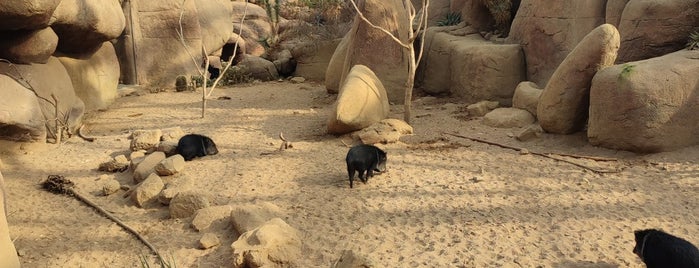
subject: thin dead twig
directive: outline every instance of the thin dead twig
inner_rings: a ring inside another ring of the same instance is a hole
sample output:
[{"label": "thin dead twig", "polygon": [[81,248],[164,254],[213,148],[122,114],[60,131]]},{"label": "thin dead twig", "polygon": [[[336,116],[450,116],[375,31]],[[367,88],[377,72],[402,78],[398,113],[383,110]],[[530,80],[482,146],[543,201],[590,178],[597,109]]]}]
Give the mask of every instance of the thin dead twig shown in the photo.
[{"label": "thin dead twig", "polygon": [[470,137],[453,133],[441,132],[444,134],[466,139],[478,142],[496,146],[503,148],[514,150],[520,152],[527,151],[528,153],[540,156],[574,165],[599,174],[612,173],[617,173],[622,170],[602,170],[591,167],[563,159],[552,156],[553,155],[566,156],[570,157],[588,159],[598,161],[618,161],[617,159],[609,158],[602,158],[586,156],[574,155],[551,153],[545,153],[529,151],[522,148],[507,145],[495,142],[485,140],[478,138]]}]

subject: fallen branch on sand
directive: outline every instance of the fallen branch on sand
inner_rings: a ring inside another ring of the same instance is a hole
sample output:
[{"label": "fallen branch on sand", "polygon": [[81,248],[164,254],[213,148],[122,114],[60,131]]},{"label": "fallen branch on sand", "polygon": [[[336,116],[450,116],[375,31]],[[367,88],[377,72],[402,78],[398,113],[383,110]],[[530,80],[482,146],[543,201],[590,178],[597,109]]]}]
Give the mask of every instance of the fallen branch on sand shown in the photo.
[{"label": "fallen branch on sand", "polygon": [[130,233],[134,235],[151,250],[153,251],[161,262],[165,260],[155,248],[152,244],[147,241],[142,235],[105,210],[95,203],[85,197],[74,189],[74,183],[60,175],[49,175],[47,180],[42,183],[42,188],[50,192],[57,194],[62,194],[75,197],[78,200],[95,209]]},{"label": "fallen branch on sand", "polygon": [[503,148],[514,150],[520,152],[528,152],[528,153],[571,164],[591,171],[597,173],[601,174],[606,173],[617,173],[621,171],[617,169],[613,170],[602,170],[594,168],[577,163],[567,160],[552,156],[554,155],[577,158],[582,159],[587,159],[597,161],[619,161],[613,158],[609,158],[586,156],[568,154],[548,153],[533,152],[522,148],[507,145],[499,143],[462,135],[451,133],[441,132],[444,134],[466,139],[478,142],[496,146]]}]

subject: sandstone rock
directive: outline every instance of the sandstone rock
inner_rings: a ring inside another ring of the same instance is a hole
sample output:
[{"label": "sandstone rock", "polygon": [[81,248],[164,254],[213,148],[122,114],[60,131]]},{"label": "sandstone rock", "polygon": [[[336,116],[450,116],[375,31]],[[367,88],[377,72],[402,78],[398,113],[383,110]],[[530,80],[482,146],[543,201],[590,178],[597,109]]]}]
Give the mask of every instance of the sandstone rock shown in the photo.
[{"label": "sandstone rock", "polygon": [[[43,116],[45,127],[53,131],[47,133],[50,138],[55,138],[54,132],[55,128],[56,109],[53,103],[52,94],[57,98],[58,106],[59,118],[67,118],[64,123],[72,133],[77,133],[78,128],[81,126],[85,108],[84,103],[76,95],[70,77],[63,66],[56,57],[51,57],[46,64],[34,64],[24,65],[16,64],[11,66],[4,62],[0,62],[0,74],[4,74],[11,77],[15,77],[17,73],[21,74],[27,85],[31,87],[36,94],[51,101],[39,101],[38,103]],[[9,105],[19,105],[12,96],[8,101],[13,100]],[[23,107],[12,107],[20,111],[28,111]],[[0,111],[7,109],[0,107]],[[20,116],[25,117],[30,115]]]},{"label": "sandstone rock", "polygon": [[184,169],[185,163],[184,157],[178,154],[176,154],[166,158],[158,163],[154,168],[154,170],[158,175],[163,176],[170,176],[176,174],[180,172]]},{"label": "sandstone rock", "polygon": [[632,0],[626,5],[621,16],[618,28],[621,39],[617,63],[621,63],[640,60],[664,55],[681,49],[685,47],[689,34],[696,30],[699,23],[699,0],[670,1],[638,0]]},{"label": "sandstone rock", "polygon": [[130,163],[127,158],[123,155],[120,155],[108,161],[100,164],[98,169],[99,171],[114,172],[122,172],[128,169]]},{"label": "sandstone rock", "polygon": [[160,139],[162,141],[173,141],[178,142],[180,138],[186,134],[182,129],[181,127],[170,127],[172,128],[167,128],[161,129],[162,135]]},{"label": "sandstone rock", "polygon": [[303,83],[305,82],[305,78],[303,77],[294,77],[289,80],[293,83]]},{"label": "sandstone rock", "polygon": [[239,65],[244,66],[250,76],[256,79],[263,81],[269,81],[278,79],[279,75],[276,68],[273,63],[263,58],[257,56],[249,55],[245,55]]},{"label": "sandstone rock", "polygon": [[484,116],[482,123],[488,126],[500,128],[509,128],[522,127],[534,123],[536,119],[535,119],[533,115],[526,111],[521,109],[513,108],[497,108]]},{"label": "sandstone rock", "polygon": [[681,147],[699,144],[699,126],[696,119],[699,109],[699,50],[690,51],[683,50],[660,57],[620,65],[616,65],[600,70],[594,77],[590,94],[589,124],[587,133],[589,142],[593,145],[637,152],[656,152],[673,150]]},{"label": "sandstone rock", "polygon": [[67,54],[80,55],[91,54],[95,51],[105,42],[119,37],[123,31],[125,26],[125,18],[121,7],[119,1],[101,1],[79,0],[62,0],[53,13],[51,23],[51,27],[59,37],[57,50]]},{"label": "sandstone rock", "polygon": [[131,138],[132,138],[130,148],[132,151],[143,150],[148,150],[153,149],[157,147],[160,141],[162,134],[161,129],[156,129],[152,130],[137,130],[133,131]]},{"label": "sandstone rock", "polygon": [[191,190],[194,184],[192,178],[185,176],[176,176],[169,181],[159,195],[158,200],[164,205],[169,205],[170,201],[178,194],[181,192],[185,192]]},{"label": "sandstone rock", "polygon": [[605,16],[606,20],[605,22],[614,26],[618,28],[621,18],[623,11],[630,0],[607,0],[606,9],[606,14]]},{"label": "sandstone rock", "polygon": [[[334,39],[336,40],[324,41],[318,41],[302,43],[292,48],[291,52],[293,57],[296,61],[296,67],[293,74],[295,76],[300,76],[312,81],[324,81],[326,77],[326,71],[331,60],[338,45],[342,39]],[[336,90],[339,88],[339,80],[337,85]]]},{"label": "sandstone rock", "polygon": [[7,206],[5,196],[5,187],[4,178],[0,172],[0,267],[15,268],[19,268],[20,264],[15,247],[11,239],[9,232],[8,224],[6,216],[8,212],[6,210]]},{"label": "sandstone rock", "polygon": [[161,178],[152,172],[149,176],[138,185],[136,187],[133,191],[131,195],[131,199],[135,202],[138,207],[145,207],[149,204],[156,200],[156,199],[163,188],[164,184]]},{"label": "sandstone rock", "polygon": [[[355,65],[365,65],[374,72],[385,88],[389,101],[402,104],[405,96],[405,84],[408,78],[408,64],[410,51],[400,45],[382,31],[373,28],[356,17],[348,34],[347,54],[343,65],[340,85],[346,84],[345,80],[349,77],[349,74]],[[409,35],[409,26],[402,22],[408,21],[408,13],[401,0],[367,0],[357,6],[368,20],[374,24],[392,33],[402,42],[406,42]]]},{"label": "sandstone rock", "polygon": [[198,231],[203,231],[210,228],[213,224],[217,223],[222,222],[224,226],[228,226],[230,216],[233,208],[229,205],[224,205],[222,206],[215,206],[207,207],[200,209],[195,212],[194,217],[191,224],[194,229]]},{"label": "sandstone rock", "polygon": [[413,128],[402,120],[396,119],[385,119],[381,121],[361,130],[351,133],[354,140],[359,140],[364,144],[389,143],[397,142],[403,134],[413,134]]},{"label": "sandstone rock", "polygon": [[230,215],[235,230],[240,234],[247,232],[259,227],[264,223],[274,218],[282,217],[283,213],[280,208],[273,204],[268,202],[260,202],[262,203],[240,205],[233,207],[232,211]]},{"label": "sandstone rock", "polygon": [[210,56],[213,52],[218,51],[227,43],[233,30],[233,25],[230,21],[231,16],[233,15],[232,8],[230,1],[224,0],[195,0],[197,16],[201,32],[202,44],[206,49]]},{"label": "sandstone rock", "polygon": [[59,4],[62,0],[35,0],[31,1],[19,0],[4,0],[0,2],[0,20],[3,24],[0,24],[0,31],[8,30],[27,29],[39,29],[44,28],[48,25],[52,15]]},{"label": "sandstone rock", "polygon": [[233,253],[233,263],[234,267],[293,267],[297,265],[296,262],[301,256],[301,241],[298,231],[290,226],[282,220],[277,217],[266,222],[261,226],[253,230],[242,234],[231,246]]},{"label": "sandstone rock", "polygon": [[202,249],[207,249],[220,245],[220,241],[218,237],[215,234],[211,233],[206,233],[200,238],[199,243],[199,248]]},{"label": "sandstone rock", "polygon": [[495,101],[479,101],[479,102],[472,104],[468,105],[466,109],[467,109],[467,111],[470,116],[479,117],[486,115],[486,114],[500,106],[499,102]]},{"label": "sandstone rock", "polygon": [[87,111],[107,108],[117,98],[117,86],[119,82],[120,71],[117,57],[112,43],[104,41],[95,53],[80,59],[65,57],[59,57],[59,59],[69,74],[77,95],[84,103]]},{"label": "sandstone rock", "polygon": [[341,256],[332,266],[332,268],[366,268],[377,267],[377,264],[371,259],[365,256],[360,255],[351,250],[344,250]]},{"label": "sandstone rock", "polygon": [[390,110],[386,92],[380,80],[375,76],[374,72],[367,67],[362,65],[356,65],[348,75],[342,88],[335,104],[335,108],[328,122],[328,132],[335,134],[342,134],[361,129],[386,118]]},{"label": "sandstone rock", "polygon": [[325,83],[326,91],[331,94],[335,94],[339,93],[341,82],[343,75],[343,71],[345,60],[347,53],[350,35],[346,34],[340,41],[337,46],[331,57],[325,72]]},{"label": "sandstone rock", "polygon": [[512,107],[521,109],[526,110],[532,114],[532,115],[536,116],[537,112],[537,107],[542,90],[539,86],[532,82],[524,81],[519,84],[516,88],[514,94],[512,102]]},{"label": "sandstone rock", "polygon": [[516,134],[515,137],[518,141],[522,141],[522,142],[531,140],[538,137],[543,131],[540,126],[536,125],[537,124],[533,124],[526,127]]},{"label": "sandstone rock", "polygon": [[245,42],[246,54],[257,56],[262,56],[265,52],[265,48],[260,44],[260,40],[268,40],[272,35],[272,26],[265,10],[261,6],[252,4],[247,4],[247,8],[245,2],[231,2],[232,12],[232,16],[230,17],[233,27],[233,33],[240,33],[240,21],[245,13],[245,19],[242,28],[242,34],[241,36]]},{"label": "sandstone rock", "polygon": [[584,127],[587,120],[589,103],[589,91],[592,79],[596,72],[602,68],[613,64],[619,47],[619,34],[614,26],[607,23],[598,27],[587,35],[559,66],[541,93],[537,109],[536,115],[542,128],[547,132],[559,134],[569,134],[580,130]]},{"label": "sandstone rock", "polygon": [[285,49],[280,52],[273,55],[272,61],[277,71],[280,76],[285,77],[292,75],[296,67],[296,60],[292,56],[291,52],[287,49]]},{"label": "sandstone rock", "polygon": [[22,30],[3,32],[0,41],[0,57],[16,64],[43,63],[47,63],[49,58],[54,52],[57,46],[58,41],[58,37],[52,29],[47,27],[42,29],[34,30]]},{"label": "sandstone rock", "polygon": [[102,193],[106,196],[110,195],[114,193],[115,193],[121,189],[121,184],[116,180],[112,178],[104,182],[102,189]]},{"label": "sandstone rock", "polygon": [[171,156],[177,154],[177,149],[178,141],[176,140],[170,140],[168,141],[161,141],[156,149],[156,151],[160,151],[164,153],[165,153],[166,156]]},{"label": "sandstone rock", "polygon": [[512,25],[508,42],[521,44],[526,58],[527,79],[539,85],[546,85],[548,80],[559,65],[580,41],[591,31],[605,21],[605,13],[607,0],[569,1],[528,0],[522,2]]},{"label": "sandstone rock", "polygon": [[133,176],[135,184],[141,182],[144,178],[149,177],[151,173],[155,173],[155,166],[159,163],[166,158],[164,153],[156,151],[148,155],[135,167]]},{"label": "sandstone rock", "polygon": [[47,131],[39,102],[34,93],[29,90],[10,76],[4,74],[0,74],[0,105],[0,124],[6,126],[7,132],[3,133],[4,139],[27,142],[28,141],[46,141]]},{"label": "sandstone rock", "polygon": [[146,150],[139,150],[135,151],[132,151],[129,155],[129,159],[131,159],[132,160],[132,164],[134,167],[134,169],[136,165],[133,165],[133,160],[137,159],[137,158],[141,158],[145,157],[146,153]]},{"label": "sandstone rock", "polygon": [[191,191],[181,192],[176,195],[172,199],[169,204],[170,216],[173,218],[184,218],[192,216],[197,210],[210,206],[208,198],[203,194]]}]

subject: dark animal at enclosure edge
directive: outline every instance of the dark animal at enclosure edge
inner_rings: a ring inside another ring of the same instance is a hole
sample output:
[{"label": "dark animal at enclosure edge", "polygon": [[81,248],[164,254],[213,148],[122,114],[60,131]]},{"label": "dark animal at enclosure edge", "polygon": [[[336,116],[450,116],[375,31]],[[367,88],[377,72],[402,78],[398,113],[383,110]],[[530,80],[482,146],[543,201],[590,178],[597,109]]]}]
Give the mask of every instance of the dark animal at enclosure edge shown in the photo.
[{"label": "dark animal at enclosure edge", "polygon": [[357,145],[351,148],[348,152],[346,158],[347,167],[350,184],[350,188],[353,188],[353,183],[355,171],[358,171],[358,176],[362,182],[367,183],[368,179],[373,176],[373,171],[381,172],[385,172],[386,168],[387,154],[382,150],[372,145],[363,145]]},{"label": "dark animal at enclosure edge", "polygon": [[633,251],[645,263],[647,268],[658,268],[662,267],[671,268],[699,268],[699,249],[688,241],[657,229],[647,229],[643,230],[638,230],[634,231],[636,244]]},{"label": "dark animal at enclosure edge", "polygon": [[217,147],[212,139],[206,136],[197,134],[189,134],[180,138],[176,150],[178,154],[182,155],[185,161],[189,161],[197,157],[201,157],[209,155],[214,155],[218,153]]}]

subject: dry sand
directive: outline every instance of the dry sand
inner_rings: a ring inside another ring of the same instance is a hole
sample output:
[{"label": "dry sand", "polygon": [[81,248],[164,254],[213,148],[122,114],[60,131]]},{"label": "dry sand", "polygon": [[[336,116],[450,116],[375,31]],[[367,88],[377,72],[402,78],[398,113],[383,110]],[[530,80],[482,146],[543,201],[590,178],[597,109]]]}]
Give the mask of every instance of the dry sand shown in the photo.
[{"label": "dry sand", "polygon": [[[10,230],[24,267],[139,267],[139,256],[148,255],[148,249],[113,223],[75,199],[42,191],[38,184],[50,174],[60,174],[77,183],[77,189],[139,231],[159,249],[176,261],[177,267],[231,267],[231,244],[237,236],[229,223],[215,225],[209,231],[219,236],[223,245],[209,250],[196,249],[201,234],[190,227],[191,219],[169,219],[167,207],[137,208],[120,193],[105,197],[99,195],[103,180],[97,166],[111,157],[128,152],[130,131],[181,126],[185,131],[209,135],[217,142],[220,154],[189,162],[181,175],[196,178],[197,188],[208,193],[214,205],[268,201],[280,207],[288,216],[284,220],[302,233],[304,256],[299,267],[329,267],[345,249],[354,249],[384,267],[644,267],[633,253],[633,229],[660,228],[699,244],[699,146],[668,153],[642,155],[591,147],[583,135],[545,135],[533,141],[519,142],[511,137],[518,129],[498,129],[482,126],[477,118],[463,117],[464,104],[451,99],[417,98],[413,107],[415,135],[403,137],[399,143],[379,145],[389,153],[388,171],[350,190],[344,160],[348,148],[337,137],[325,134],[326,118],[335,96],[326,94],[321,85],[270,82],[240,87],[216,89],[205,119],[200,118],[200,92],[145,94],[120,98],[109,110],[86,115],[87,130],[98,139],[93,144],[74,137],[60,145],[43,148],[5,148],[1,166],[7,185]],[[568,163],[443,134],[453,132],[536,151],[618,158],[617,163],[570,158],[564,159],[600,169],[623,169],[617,173],[599,174]],[[278,149],[280,130],[295,146],[280,154],[260,155]],[[123,184],[132,184],[129,172],[113,175]],[[391,118],[402,118],[402,105],[392,105]],[[231,100],[215,99],[227,95]]]}]

